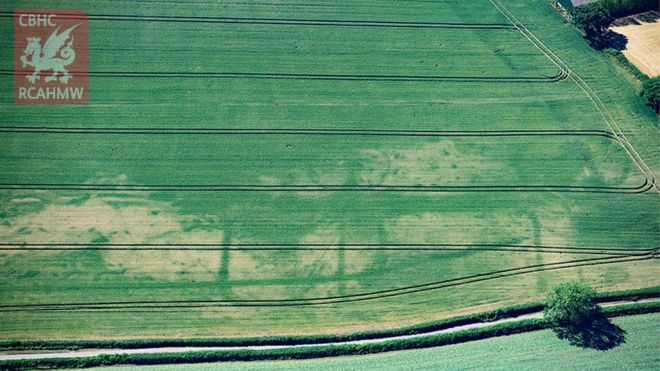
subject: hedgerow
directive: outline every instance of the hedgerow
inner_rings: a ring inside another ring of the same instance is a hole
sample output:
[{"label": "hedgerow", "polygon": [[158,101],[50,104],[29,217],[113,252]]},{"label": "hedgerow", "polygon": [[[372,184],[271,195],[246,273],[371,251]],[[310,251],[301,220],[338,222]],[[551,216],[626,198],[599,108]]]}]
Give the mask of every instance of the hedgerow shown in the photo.
[{"label": "hedgerow", "polygon": [[607,7],[615,18],[618,18],[653,10],[658,10],[659,6],[657,0],[600,0],[600,2]]},{"label": "hedgerow", "polygon": [[471,329],[459,332],[435,335],[421,338],[396,340],[373,344],[361,344],[329,345],[297,349],[242,350],[228,351],[213,351],[174,353],[104,355],[82,358],[66,358],[36,359],[0,362],[0,368],[22,369],[41,368],[79,368],[116,365],[121,364],[146,365],[216,362],[271,360],[288,360],[371,354],[392,351],[455,344],[464,342],[537,330],[546,328],[545,322],[539,318],[515,322],[499,324],[488,328]]},{"label": "hedgerow", "polygon": [[[149,365],[195,363],[245,361],[286,360],[294,360],[369,354],[402,350],[433,347],[454,344],[545,329],[550,326],[542,319],[529,319],[519,321],[503,323],[484,328],[475,328],[452,333],[445,333],[419,338],[393,340],[380,343],[333,345],[323,345],[314,347],[258,350],[207,351],[197,352],[105,355],[82,358],[66,358],[36,359],[0,362],[0,369],[69,368],[80,368],[117,365]],[[603,313],[609,317],[660,312],[660,305],[656,302],[645,302],[604,308]]]},{"label": "hedgerow", "polygon": [[[527,319],[518,321],[497,324],[484,328],[476,328],[450,333],[445,333],[416,338],[391,340],[378,343],[358,344],[323,345],[301,348],[257,350],[205,351],[200,352],[102,355],[93,357],[71,358],[36,359],[0,362],[0,369],[67,368],[80,368],[124,364],[145,365],[214,362],[304,359],[367,354],[447,345],[544,329],[549,328],[544,319]],[[110,348],[108,344],[118,348],[138,348],[146,346],[203,346],[238,345],[231,342],[243,342],[239,345],[279,345],[270,341],[281,341],[280,345],[294,344],[296,340],[317,338],[327,342],[341,337],[320,336],[316,337],[277,337],[254,339],[219,339],[213,340],[195,339],[174,341],[164,340],[159,343],[152,340],[125,342],[78,342],[74,344],[89,347],[99,347]],[[348,335],[353,341],[357,338],[366,339],[373,335],[386,333],[390,336],[409,334],[455,326],[487,320],[493,320],[535,312],[543,308],[542,304],[532,303],[525,305],[513,306],[479,314],[384,332],[367,332]],[[603,308],[603,313],[609,317],[660,312],[659,302],[643,302]],[[599,295],[598,301],[637,300],[659,297],[660,287],[612,292]],[[30,344],[23,342],[12,342],[4,345],[26,346]],[[66,345],[66,341],[56,343],[47,343],[52,350],[52,345]],[[47,345],[35,342],[31,345]]]}]

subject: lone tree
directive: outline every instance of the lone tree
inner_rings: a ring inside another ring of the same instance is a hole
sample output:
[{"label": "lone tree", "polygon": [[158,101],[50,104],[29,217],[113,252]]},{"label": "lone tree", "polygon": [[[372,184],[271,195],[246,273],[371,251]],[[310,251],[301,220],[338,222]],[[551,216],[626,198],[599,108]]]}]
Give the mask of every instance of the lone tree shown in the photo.
[{"label": "lone tree", "polygon": [[610,322],[600,310],[595,301],[597,294],[595,290],[586,284],[578,281],[571,281],[556,287],[549,295],[545,304],[544,317],[559,338],[568,340],[572,345],[603,350],[611,349],[625,341],[625,331]]},{"label": "lone tree", "polygon": [[555,328],[559,327],[564,328],[582,325],[586,321],[588,321],[600,312],[595,302],[596,291],[586,284],[578,281],[572,281],[557,286],[549,295],[546,301],[546,305],[544,311],[544,317],[549,324]]},{"label": "lone tree", "polygon": [[601,2],[598,1],[578,6],[573,15],[573,21],[577,27],[584,31],[586,37],[595,48],[601,49],[605,47],[606,41],[605,35],[610,25],[614,20],[614,18],[611,14],[609,9]]}]

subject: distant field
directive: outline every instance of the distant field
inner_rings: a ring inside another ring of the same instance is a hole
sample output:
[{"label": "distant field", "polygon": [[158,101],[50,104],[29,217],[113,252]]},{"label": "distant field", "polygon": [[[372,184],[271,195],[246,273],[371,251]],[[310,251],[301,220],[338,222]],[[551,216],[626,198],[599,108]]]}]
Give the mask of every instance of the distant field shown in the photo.
[{"label": "distant field", "polygon": [[[594,53],[544,0],[408,1],[305,1],[307,2],[169,2],[23,1],[20,8],[79,8],[90,16],[90,104],[85,106],[13,105],[11,58],[0,58],[0,63],[0,155],[0,339],[62,339],[208,337],[342,333],[410,324],[540,299],[553,284],[579,277],[602,291],[658,285],[657,263],[651,254],[659,246],[658,195],[654,174],[660,169],[656,118],[603,56]],[[13,3],[0,4],[0,33],[13,36]],[[0,56],[13,55],[12,36],[0,41]]]},{"label": "distant field", "polygon": [[610,28],[611,30],[627,38],[627,42],[625,48],[622,53],[643,72],[649,76],[654,77],[660,75],[660,22],[656,21],[648,23],[640,20],[637,24],[623,25]]}]

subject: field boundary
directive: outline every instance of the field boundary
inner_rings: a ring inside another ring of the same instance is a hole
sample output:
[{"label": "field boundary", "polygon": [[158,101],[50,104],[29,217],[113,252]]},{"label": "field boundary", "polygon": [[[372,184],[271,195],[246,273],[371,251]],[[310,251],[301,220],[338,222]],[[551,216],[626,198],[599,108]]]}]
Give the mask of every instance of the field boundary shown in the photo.
[{"label": "field boundary", "polygon": [[129,309],[154,309],[161,310],[224,307],[279,307],[312,306],[367,301],[436,290],[444,288],[462,286],[468,284],[502,278],[518,276],[532,273],[587,266],[593,266],[617,263],[635,262],[656,259],[658,249],[644,253],[632,255],[617,255],[604,257],[583,259],[513,268],[432,282],[390,289],[355,294],[294,299],[265,299],[243,300],[190,300],[146,301],[99,302],[23,304],[0,305],[0,312],[57,311],[105,311]]},{"label": "field boundary", "polygon": [[[71,349],[98,349],[102,348],[111,349],[117,348],[128,349],[135,349],[158,346],[162,347],[183,346],[244,346],[267,345],[298,345],[319,343],[342,342],[361,340],[374,340],[389,337],[409,335],[416,335],[479,322],[491,322],[499,319],[515,317],[543,310],[543,302],[538,301],[523,304],[508,306],[489,311],[465,315],[402,327],[383,330],[375,330],[353,333],[333,335],[285,336],[273,336],[236,338],[147,339],[119,340],[13,340],[0,340],[0,350]],[[655,286],[646,288],[599,293],[596,300],[598,303],[628,301],[635,301],[651,299],[660,299],[660,287]]]}]

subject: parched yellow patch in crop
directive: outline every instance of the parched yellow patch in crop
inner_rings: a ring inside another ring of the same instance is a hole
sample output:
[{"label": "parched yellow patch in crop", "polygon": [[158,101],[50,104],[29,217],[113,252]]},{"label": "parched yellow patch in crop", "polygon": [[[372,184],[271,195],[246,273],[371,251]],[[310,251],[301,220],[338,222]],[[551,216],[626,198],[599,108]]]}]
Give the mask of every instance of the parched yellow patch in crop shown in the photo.
[{"label": "parched yellow patch in crop", "polygon": [[392,242],[426,244],[441,244],[445,243],[460,244],[489,244],[516,241],[517,244],[531,244],[533,237],[533,228],[531,220],[527,216],[505,215],[500,214],[488,215],[476,213],[439,213],[426,213],[402,216],[389,222],[385,227],[388,237]]},{"label": "parched yellow patch in crop", "polygon": [[237,286],[232,289],[232,293],[237,297],[242,298],[247,300],[252,299],[273,300],[288,299],[310,299],[331,297],[341,295],[345,292],[355,293],[362,287],[356,280],[349,280],[347,281],[331,281],[320,283],[313,282],[306,284],[302,283],[295,285],[282,285],[278,284],[268,285],[255,285]]},{"label": "parched yellow patch in crop", "polygon": [[38,203],[42,201],[41,199],[34,197],[24,197],[20,198],[14,198],[9,201],[12,203],[18,204],[31,203]]},{"label": "parched yellow patch in crop", "polygon": [[[217,280],[221,262],[221,254],[218,250],[206,251],[181,250],[174,247],[160,251],[128,250],[110,250],[105,252],[103,257],[108,269],[122,271],[130,275],[146,275],[154,278],[172,281],[186,279],[193,279],[197,281],[210,281]],[[215,243],[220,244],[222,240],[222,232],[194,231],[196,232],[181,232],[162,237],[162,241],[183,241],[176,238],[184,238],[187,243]],[[151,242],[155,243],[167,243],[165,242]]]},{"label": "parched yellow patch in crop", "polygon": [[[56,197],[50,197],[51,201],[38,211],[30,212],[6,219],[0,225],[0,235],[3,243],[22,244],[51,244],[61,244],[120,245],[128,250],[115,250],[111,246],[101,254],[109,269],[137,276],[143,275],[158,279],[169,280],[187,279],[208,280],[216,279],[221,260],[220,251],[197,251],[185,250],[175,244],[221,244],[223,239],[223,230],[204,229],[185,226],[193,221],[192,216],[178,215],[178,210],[168,203],[135,196],[121,197],[92,194],[82,202],[72,203],[65,199],[58,202]],[[156,245],[161,251],[147,251],[135,248],[142,244]],[[11,254],[22,253],[14,250]],[[198,217],[194,220],[199,223]]]},{"label": "parched yellow patch in crop", "polygon": [[358,177],[360,184],[371,185],[451,185],[476,183],[480,179],[488,179],[496,173],[505,170],[505,165],[491,159],[475,154],[462,153],[453,141],[446,140],[411,148],[396,148],[368,149],[360,152],[363,159],[363,168]]},{"label": "parched yellow patch in crop", "polygon": [[[358,273],[365,269],[370,263],[373,252],[352,250],[346,251],[342,249],[342,233],[336,225],[317,227],[311,232],[302,237],[295,250],[290,249],[286,246],[282,246],[280,250],[270,250],[266,251],[258,250],[234,250],[229,252],[229,280],[242,280],[292,278],[315,278],[336,276],[341,280],[341,275]],[[242,239],[234,243],[246,243]]]},{"label": "parched yellow patch in crop", "polygon": [[568,210],[562,207],[556,206],[547,206],[537,209],[535,214],[539,224],[539,239],[538,244],[541,246],[556,246],[563,247],[572,245],[571,241],[575,238],[575,231],[570,216],[574,210]]},{"label": "parched yellow patch in crop", "polygon": [[[336,185],[346,185],[349,178],[349,170],[347,169],[345,161],[339,161],[330,168],[315,168],[307,169],[299,168],[295,169],[287,176],[258,176],[259,184],[270,186],[313,186]],[[305,198],[318,198],[329,195],[325,192],[317,191],[307,191],[295,192],[297,196]],[[284,193],[275,191],[271,194],[280,195]]]}]

